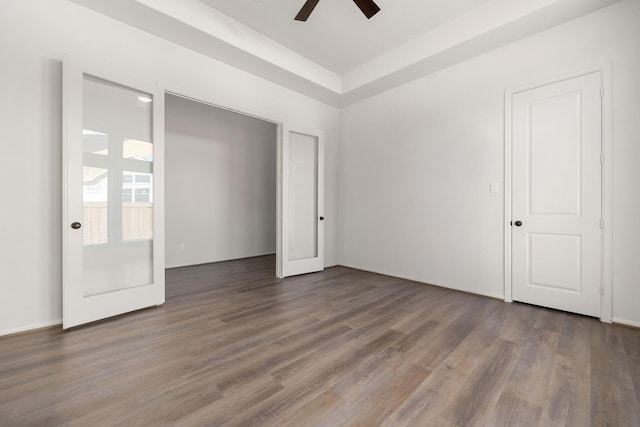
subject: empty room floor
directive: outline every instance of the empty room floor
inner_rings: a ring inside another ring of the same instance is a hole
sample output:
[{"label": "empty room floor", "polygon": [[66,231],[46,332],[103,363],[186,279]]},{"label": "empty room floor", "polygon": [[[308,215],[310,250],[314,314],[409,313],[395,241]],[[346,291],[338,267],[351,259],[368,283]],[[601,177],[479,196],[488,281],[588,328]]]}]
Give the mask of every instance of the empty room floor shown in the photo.
[{"label": "empty room floor", "polygon": [[167,304],[65,332],[56,328],[0,338],[0,426],[102,425],[311,426],[456,426],[460,425],[575,426],[640,426],[640,331],[601,323],[596,319],[517,303],[509,304],[492,299],[342,267],[329,268],[324,272],[276,280],[274,256],[167,270]]}]

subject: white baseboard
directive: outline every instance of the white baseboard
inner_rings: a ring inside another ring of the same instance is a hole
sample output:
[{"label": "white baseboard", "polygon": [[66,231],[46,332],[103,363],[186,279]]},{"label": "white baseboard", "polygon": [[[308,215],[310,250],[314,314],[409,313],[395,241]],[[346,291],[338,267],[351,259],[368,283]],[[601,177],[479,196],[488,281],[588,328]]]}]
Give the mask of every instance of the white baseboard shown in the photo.
[{"label": "white baseboard", "polygon": [[266,253],[262,253],[251,255],[229,258],[225,258],[212,260],[193,263],[188,263],[184,264],[182,263],[165,265],[165,270],[177,268],[197,266],[209,264],[240,260],[265,256],[272,255],[276,255],[276,252],[268,252]]},{"label": "white baseboard", "polygon": [[636,328],[640,328],[640,322],[638,322],[612,317],[612,322],[617,324],[635,327]]},{"label": "white baseboard", "polygon": [[439,287],[463,292],[492,298],[504,301],[505,297],[504,294],[480,291],[475,289],[470,289],[462,287],[441,284],[426,282],[420,279],[405,276],[401,276],[397,275],[360,267],[346,264],[340,262],[339,265],[345,267],[354,269],[388,276],[411,281]]},{"label": "white baseboard", "polygon": [[3,330],[0,330],[0,336],[4,336],[11,335],[19,333],[31,331],[54,326],[62,325],[62,320],[60,319],[50,321],[16,328],[12,328]]}]

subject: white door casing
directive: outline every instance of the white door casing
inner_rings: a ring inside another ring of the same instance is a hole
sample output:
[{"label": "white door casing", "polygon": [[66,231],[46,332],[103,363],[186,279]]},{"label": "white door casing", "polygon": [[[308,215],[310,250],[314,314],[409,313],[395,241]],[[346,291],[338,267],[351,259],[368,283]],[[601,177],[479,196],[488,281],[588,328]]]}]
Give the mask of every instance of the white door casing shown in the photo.
[{"label": "white door casing", "polygon": [[163,304],[165,298],[164,279],[164,176],[164,92],[149,78],[136,76],[135,70],[127,69],[119,73],[113,70],[91,69],[66,56],[63,63],[63,327],[67,328],[147,307]]},{"label": "white door casing", "polygon": [[603,220],[602,197],[602,76],[600,71],[512,94],[512,118],[512,206],[511,219],[512,255],[511,259],[513,300],[599,317],[602,313],[601,285],[602,281],[602,234]]},{"label": "white door casing", "polygon": [[281,227],[281,277],[320,271],[324,269],[324,139],[322,132],[292,130],[285,127],[283,131],[281,179],[282,206]]}]

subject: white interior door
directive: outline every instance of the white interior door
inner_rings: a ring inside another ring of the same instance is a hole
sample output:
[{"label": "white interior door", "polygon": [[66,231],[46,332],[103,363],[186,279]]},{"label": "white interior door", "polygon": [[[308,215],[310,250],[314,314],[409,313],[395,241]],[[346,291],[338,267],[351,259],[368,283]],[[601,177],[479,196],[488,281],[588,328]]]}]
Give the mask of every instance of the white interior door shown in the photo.
[{"label": "white interior door", "polygon": [[598,72],[514,94],[512,100],[513,205],[512,210],[512,291],[514,300],[599,317],[601,313],[602,241],[601,134],[601,74]]},{"label": "white interior door", "polygon": [[289,276],[324,270],[324,173],[323,134],[316,132],[302,132],[285,130],[283,139],[282,160],[282,226],[281,277]]},{"label": "white interior door", "polygon": [[129,69],[125,78],[88,70],[65,57],[63,69],[63,145],[64,178],[63,269],[63,327],[67,328],[142,308],[162,304],[164,300],[163,182],[163,133],[164,97],[154,83],[131,82]]}]

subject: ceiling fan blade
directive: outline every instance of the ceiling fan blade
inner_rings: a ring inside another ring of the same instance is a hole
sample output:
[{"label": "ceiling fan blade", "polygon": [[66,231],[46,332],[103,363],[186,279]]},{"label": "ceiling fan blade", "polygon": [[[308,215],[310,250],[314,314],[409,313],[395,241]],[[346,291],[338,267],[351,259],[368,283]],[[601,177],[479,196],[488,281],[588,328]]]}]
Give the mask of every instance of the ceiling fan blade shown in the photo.
[{"label": "ceiling fan blade", "polygon": [[373,0],[354,0],[354,2],[360,9],[369,20],[372,17],[380,11],[380,9],[377,5]]},{"label": "ceiling fan blade", "polygon": [[307,20],[319,1],[320,0],[307,0],[300,10],[298,14],[296,15],[295,20],[302,21],[307,21]]}]

